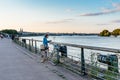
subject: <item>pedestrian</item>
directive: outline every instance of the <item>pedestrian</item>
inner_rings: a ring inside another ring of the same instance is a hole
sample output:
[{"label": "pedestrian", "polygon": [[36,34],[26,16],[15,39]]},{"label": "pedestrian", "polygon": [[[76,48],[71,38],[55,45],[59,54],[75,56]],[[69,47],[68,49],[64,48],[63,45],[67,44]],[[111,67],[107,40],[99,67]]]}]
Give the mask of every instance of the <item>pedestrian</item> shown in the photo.
[{"label": "pedestrian", "polygon": [[0,33],[0,38],[3,39],[5,37],[1,34]]},{"label": "pedestrian", "polygon": [[44,62],[48,59],[49,49],[48,43],[52,42],[51,41],[50,39],[49,41],[47,40],[49,35],[47,34],[46,33],[43,39],[43,45],[41,45],[41,58],[42,58],[41,62],[43,63]]},{"label": "pedestrian", "polygon": [[12,33],[11,39],[14,40],[15,39],[15,35],[13,34]]}]

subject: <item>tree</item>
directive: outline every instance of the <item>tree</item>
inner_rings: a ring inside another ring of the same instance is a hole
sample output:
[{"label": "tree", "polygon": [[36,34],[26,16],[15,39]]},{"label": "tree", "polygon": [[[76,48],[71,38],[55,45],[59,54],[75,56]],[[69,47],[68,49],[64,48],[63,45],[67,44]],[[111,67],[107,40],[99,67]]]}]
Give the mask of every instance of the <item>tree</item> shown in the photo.
[{"label": "tree", "polygon": [[110,36],[112,34],[107,30],[103,30],[102,33],[101,31],[99,35],[102,36]]},{"label": "tree", "polygon": [[16,30],[12,29],[6,29],[1,31],[2,33],[13,34],[18,34],[18,32]]},{"label": "tree", "polygon": [[113,29],[112,36],[113,34],[116,38],[119,34],[120,36],[120,29],[115,29],[114,31]]}]

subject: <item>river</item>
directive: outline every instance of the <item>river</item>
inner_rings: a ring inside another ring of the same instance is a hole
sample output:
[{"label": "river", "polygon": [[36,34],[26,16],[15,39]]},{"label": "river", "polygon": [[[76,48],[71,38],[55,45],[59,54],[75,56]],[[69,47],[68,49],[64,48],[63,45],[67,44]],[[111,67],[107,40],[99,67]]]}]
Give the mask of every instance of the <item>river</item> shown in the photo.
[{"label": "river", "polygon": [[[116,49],[120,49],[120,36],[118,37],[108,37],[92,36],[49,36],[48,40],[52,40],[54,42],[67,43],[81,45],[92,46],[99,47],[112,48]],[[115,54],[117,53],[105,52],[101,51],[89,50],[85,50],[85,60],[89,60],[88,62],[92,61],[91,60],[91,54],[94,54],[95,53],[94,57],[93,61],[94,60],[95,63],[97,60],[96,58],[98,53],[105,55]],[[79,48],[67,47],[67,51],[68,55],[72,55],[68,57],[70,57],[74,59],[76,60],[80,60],[81,59],[71,57],[72,56],[78,57],[80,58],[81,53],[80,51],[81,49]],[[36,36],[38,37],[34,36],[36,37],[30,36],[32,37],[24,37],[22,38],[33,39],[38,40],[42,40],[44,36]],[[100,66],[107,69],[107,66],[102,65]],[[40,45],[40,43],[37,43],[38,48]],[[120,58],[118,62],[119,64],[120,62]],[[119,58],[118,56],[119,59],[120,55],[119,53],[116,54],[119,54]],[[120,64],[119,67],[120,69]]]},{"label": "river", "polygon": [[[102,47],[111,48],[120,49],[120,37],[107,37],[93,36],[49,36],[49,38],[48,39],[53,41],[54,42],[69,43],[81,45],[93,46]],[[26,38],[33,39],[42,40],[43,36],[39,36],[35,37],[31,36],[33,37],[23,37]]]}]

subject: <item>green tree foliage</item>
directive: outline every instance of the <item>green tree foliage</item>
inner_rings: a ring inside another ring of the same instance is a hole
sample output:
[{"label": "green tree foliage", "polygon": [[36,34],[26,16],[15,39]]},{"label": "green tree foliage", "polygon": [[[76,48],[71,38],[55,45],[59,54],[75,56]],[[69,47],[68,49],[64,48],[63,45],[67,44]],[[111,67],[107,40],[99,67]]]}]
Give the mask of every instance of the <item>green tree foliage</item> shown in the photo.
[{"label": "green tree foliage", "polygon": [[16,30],[12,29],[4,29],[6,30],[1,30],[2,33],[13,34],[18,34],[18,32]]},{"label": "green tree foliage", "polygon": [[115,29],[114,31],[113,29],[112,36],[113,34],[116,38],[119,34],[120,36],[120,29]]},{"label": "green tree foliage", "polygon": [[103,30],[102,33],[101,31],[99,35],[102,36],[110,36],[112,34],[107,30]]},{"label": "green tree foliage", "polygon": [[112,31],[114,32],[110,32],[107,30],[103,30],[102,33],[101,31],[99,35],[102,36],[111,36],[112,35],[116,37],[120,35],[120,29],[116,29],[114,30]]}]

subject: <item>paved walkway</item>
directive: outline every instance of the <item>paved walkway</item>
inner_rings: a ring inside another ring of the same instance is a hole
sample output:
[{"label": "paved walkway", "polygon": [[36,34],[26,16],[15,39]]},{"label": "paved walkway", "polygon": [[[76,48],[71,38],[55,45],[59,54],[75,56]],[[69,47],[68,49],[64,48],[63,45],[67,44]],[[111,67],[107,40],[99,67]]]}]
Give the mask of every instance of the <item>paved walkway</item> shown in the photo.
[{"label": "paved walkway", "polygon": [[[57,75],[57,70],[56,73],[54,69],[53,71],[50,69],[48,69],[53,66],[50,66],[49,68],[44,66],[47,65],[42,63],[37,63],[37,61],[36,61],[23,53],[22,48],[21,50],[16,47],[18,46],[14,44],[11,40],[7,39],[3,39],[1,40],[0,38],[0,80],[82,80],[84,79],[79,76],[74,76],[74,77],[69,74],[66,74],[66,71],[65,74],[68,78],[63,77],[63,75],[61,78],[61,75]],[[64,70],[62,72],[64,75]],[[54,67],[56,68],[55,65]],[[59,71],[61,71],[60,69]]]},{"label": "paved walkway", "polygon": [[39,66],[41,65],[37,63],[33,60],[27,56],[23,54],[22,53],[21,51],[16,48],[15,49],[14,42],[13,44],[10,40],[6,39],[2,39],[4,40],[0,40],[0,80],[63,80],[62,78],[58,76],[54,73],[52,72],[48,69],[43,66]]}]

